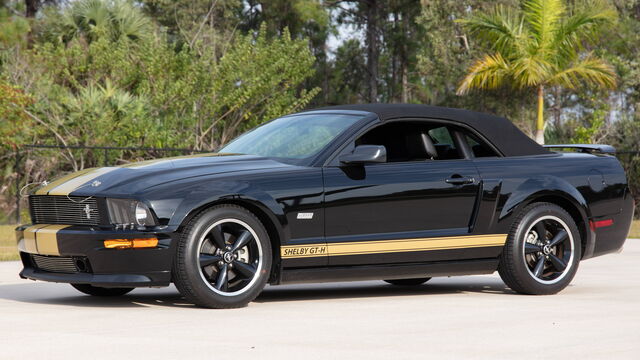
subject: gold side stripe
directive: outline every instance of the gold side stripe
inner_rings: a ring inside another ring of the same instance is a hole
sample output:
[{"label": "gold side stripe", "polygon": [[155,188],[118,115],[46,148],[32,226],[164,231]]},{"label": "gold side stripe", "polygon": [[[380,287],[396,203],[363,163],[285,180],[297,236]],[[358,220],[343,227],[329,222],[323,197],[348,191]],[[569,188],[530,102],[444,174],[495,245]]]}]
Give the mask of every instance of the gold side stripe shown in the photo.
[{"label": "gold side stripe", "polygon": [[76,190],[82,185],[100,176],[117,169],[116,167],[106,167],[104,168],[95,168],[88,172],[67,181],[49,190],[49,195],[68,195],[72,192]]},{"label": "gold side stripe", "polygon": [[501,246],[505,244],[501,243],[493,243],[495,244],[490,244],[467,246],[454,246],[432,247],[405,249],[384,250],[372,251],[346,252],[338,253],[329,253],[330,256],[349,255],[376,254],[387,253],[410,252],[422,251],[443,250],[466,249],[471,248],[490,247],[497,246]]},{"label": "gold side stripe", "polygon": [[503,246],[507,238],[507,234],[492,234],[490,235],[476,235],[449,237],[420,238],[391,240],[348,242],[342,243],[312,244],[285,246],[281,248],[281,258],[298,258],[324,256],[333,256],[356,255],[424,251],[443,250]]}]

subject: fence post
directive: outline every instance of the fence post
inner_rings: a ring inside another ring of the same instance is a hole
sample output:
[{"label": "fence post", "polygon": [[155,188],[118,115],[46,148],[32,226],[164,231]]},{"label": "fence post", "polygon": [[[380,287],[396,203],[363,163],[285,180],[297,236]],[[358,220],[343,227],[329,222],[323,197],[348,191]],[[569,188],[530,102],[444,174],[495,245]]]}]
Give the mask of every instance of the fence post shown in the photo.
[{"label": "fence post", "polygon": [[20,192],[21,188],[20,184],[21,182],[20,163],[21,159],[20,158],[20,149],[16,148],[15,160],[16,182],[16,224],[20,224],[21,220],[20,209]]},{"label": "fence post", "polygon": [[108,149],[105,148],[104,151],[104,167],[107,167],[108,166],[107,162],[108,164]]}]

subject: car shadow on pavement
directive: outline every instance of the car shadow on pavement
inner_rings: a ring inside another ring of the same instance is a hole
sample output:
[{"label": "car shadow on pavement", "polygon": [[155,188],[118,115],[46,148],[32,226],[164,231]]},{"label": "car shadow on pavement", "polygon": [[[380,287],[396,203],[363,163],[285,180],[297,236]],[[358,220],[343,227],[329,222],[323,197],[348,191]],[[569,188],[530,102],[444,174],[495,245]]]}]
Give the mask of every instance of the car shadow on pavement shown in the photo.
[{"label": "car shadow on pavement", "polygon": [[[492,278],[485,278],[480,280],[467,277],[463,280],[441,279],[418,286],[407,287],[390,285],[380,281],[276,286],[268,286],[255,301],[259,303],[272,303],[294,301],[325,300],[359,298],[415,296],[420,295],[424,296],[463,293],[475,293],[508,295],[514,293],[503,284],[500,280]],[[68,285],[44,283],[25,283],[0,285],[0,299],[25,303],[52,305],[89,307],[111,307],[115,308],[130,307],[170,307],[197,308],[183,299],[173,286],[168,288],[156,289],[137,289],[124,296],[103,298],[84,295],[77,292]]]},{"label": "car shadow on pavement", "polygon": [[449,283],[445,279],[434,283],[430,282],[417,286],[395,286],[383,282],[349,283],[326,284],[321,287],[317,285],[304,285],[304,287],[271,287],[266,289],[254,302],[271,302],[317,300],[384,297],[443,295],[461,293],[477,293],[507,295],[516,294],[501,281],[490,278],[482,281],[467,277],[465,281],[453,281]]},{"label": "car shadow on pavement", "polygon": [[95,297],[79,293],[68,285],[64,284],[27,283],[25,284],[16,284],[0,285],[0,299],[26,303],[49,305],[55,305],[89,307],[111,307],[115,308],[128,307],[166,306],[171,307],[190,307],[195,308],[195,306],[185,301],[174,287],[158,289],[137,289],[130,293],[123,296],[113,297]]}]

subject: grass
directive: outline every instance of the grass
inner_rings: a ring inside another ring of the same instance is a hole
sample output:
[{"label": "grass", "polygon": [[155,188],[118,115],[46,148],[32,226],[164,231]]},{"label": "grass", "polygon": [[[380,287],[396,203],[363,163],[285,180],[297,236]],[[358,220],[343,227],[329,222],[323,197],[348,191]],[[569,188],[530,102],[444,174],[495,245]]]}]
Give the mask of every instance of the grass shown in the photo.
[{"label": "grass", "polygon": [[632,223],[629,235],[628,237],[631,238],[640,238],[640,220],[634,220]]},{"label": "grass", "polygon": [[14,225],[0,225],[0,261],[19,260],[14,230],[16,226]]},{"label": "grass", "polygon": [[[14,225],[0,225],[0,261],[20,260],[17,249],[14,230],[16,226]],[[640,220],[634,220],[632,223],[629,238],[640,238]]]}]

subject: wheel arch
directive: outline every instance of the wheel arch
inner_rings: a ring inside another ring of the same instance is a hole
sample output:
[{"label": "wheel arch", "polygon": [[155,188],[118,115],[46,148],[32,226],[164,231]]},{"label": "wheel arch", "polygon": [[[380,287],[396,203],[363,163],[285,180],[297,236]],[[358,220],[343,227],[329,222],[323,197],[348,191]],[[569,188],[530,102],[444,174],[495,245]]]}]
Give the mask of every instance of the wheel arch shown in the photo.
[{"label": "wheel arch", "polygon": [[281,259],[280,252],[281,244],[284,238],[284,231],[275,214],[268,209],[268,207],[254,200],[240,197],[234,197],[232,198],[222,198],[205,203],[191,210],[183,219],[178,229],[179,232],[196,216],[209,208],[220,205],[235,205],[243,208],[255,215],[260,221],[266,229],[272,249],[272,267],[268,282],[274,284],[279,282],[281,271]]},{"label": "wheel arch", "polygon": [[579,231],[581,240],[581,257],[583,257],[591,241],[591,231],[589,227],[588,215],[586,206],[584,206],[577,200],[566,193],[560,192],[553,192],[541,191],[531,195],[517,207],[514,213],[518,213],[528,206],[534,203],[550,203],[558,206],[567,211],[574,221]]}]

